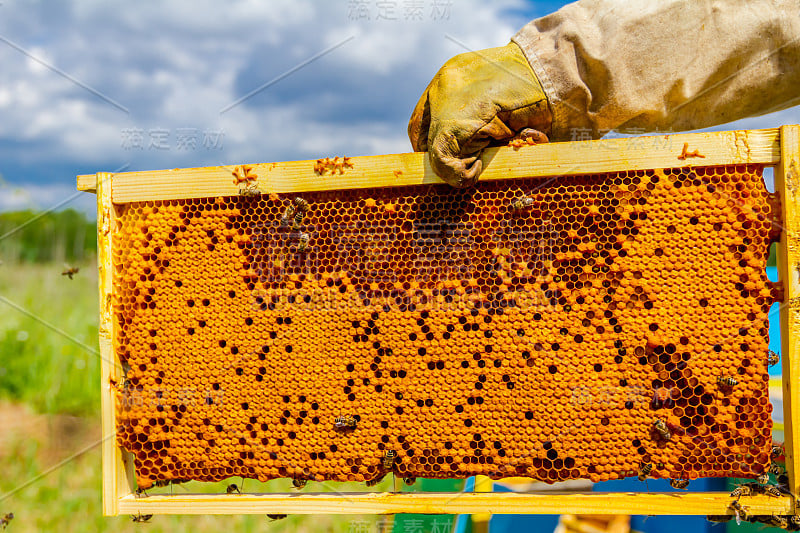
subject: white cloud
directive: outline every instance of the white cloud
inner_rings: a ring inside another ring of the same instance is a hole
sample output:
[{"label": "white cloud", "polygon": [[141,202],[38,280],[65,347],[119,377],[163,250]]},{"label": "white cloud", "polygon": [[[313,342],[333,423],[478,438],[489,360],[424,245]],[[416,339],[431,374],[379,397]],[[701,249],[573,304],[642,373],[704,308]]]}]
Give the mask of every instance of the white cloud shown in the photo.
[{"label": "white cloud", "polygon": [[[377,20],[379,2],[367,2],[371,20],[355,20],[349,2],[274,1],[206,2],[185,1],[134,4],[88,1],[64,5],[57,11],[17,4],[4,5],[0,32],[38,59],[62,71],[130,110],[129,117],[108,102],[0,42],[0,58],[5,70],[0,104],[7,112],[0,126],[0,140],[26,140],[49,146],[43,159],[67,157],[88,163],[105,161],[114,156],[124,159],[119,136],[110,133],[134,126],[147,130],[151,128],[212,127],[224,122],[217,112],[246,92],[247,69],[258,63],[264,74],[277,75],[344,37],[355,34],[356,40],[305,68],[310,71],[320,68],[319,85],[329,94],[341,89],[325,77],[332,67],[359,77],[358,92],[338,93],[338,98],[359,99],[361,93],[381,93],[389,104],[400,96],[393,91],[393,78],[413,78],[420,92],[433,72],[452,52],[453,45],[443,37],[448,33],[477,37],[471,44],[480,47],[504,43],[516,28],[500,16],[503,9],[520,5],[518,0],[508,0],[487,6],[477,0],[463,0],[451,6],[446,20],[431,20],[431,2],[423,2],[422,21],[404,21],[403,4],[395,1],[397,20]],[[308,103],[277,102],[267,106],[239,106],[248,113],[258,115],[259,120],[237,120],[236,133],[228,139],[243,146],[228,146],[233,153],[258,159],[260,145],[293,137],[296,145],[319,124],[283,122],[279,130],[259,127],[292,106],[308,109]],[[350,138],[356,147],[380,144],[363,137],[355,127]],[[56,24],[59,28],[46,38],[33,28],[46,28]],[[183,164],[192,165],[191,154],[171,154]],[[383,120],[362,116],[358,120],[378,126]],[[254,57],[259,47],[270,50],[270,55]],[[252,79],[253,89],[270,78]],[[295,157],[297,150],[273,156]],[[158,162],[164,154],[149,154]],[[147,166],[149,157],[142,157],[141,164]],[[379,75],[381,79],[370,79],[369,74]],[[348,125],[345,121],[330,127]]]},{"label": "white cloud", "polygon": [[[225,2],[177,0],[166,3],[131,3],[90,0],[60,4],[4,3],[1,14],[0,35],[89,87],[90,91],[44,67],[0,41],[0,110],[0,172],[13,184],[41,183],[29,189],[39,198],[60,198],[74,187],[74,174],[115,168],[129,161],[133,170],[314,158],[335,154],[359,155],[409,151],[405,121],[431,77],[446,59],[465,50],[458,42],[475,49],[503,45],[525,21],[505,14],[524,5],[522,0],[459,0],[451,4],[449,16],[437,21],[431,17],[433,0],[423,0],[422,20],[405,20],[405,1],[394,2],[396,20],[377,20],[379,2],[367,0],[370,20],[356,20],[351,1],[280,0],[267,2],[248,0]],[[222,149],[177,149],[177,129],[224,132]],[[355,38],[222,114],[220,110],[253,90],[353,34]],[[728,125],[716,129],[767,127],[800,120],[800,110],[793,110]],[[151,130],[169,131],[169,150],[156,150],[149,147]],[[140,150],[123,146],[127,130],[140,130],[144,145]],[[20,196],[1,193],[0,210],[26,204]],[[119,103],[130,111],[128,115],[107,100]]]}]

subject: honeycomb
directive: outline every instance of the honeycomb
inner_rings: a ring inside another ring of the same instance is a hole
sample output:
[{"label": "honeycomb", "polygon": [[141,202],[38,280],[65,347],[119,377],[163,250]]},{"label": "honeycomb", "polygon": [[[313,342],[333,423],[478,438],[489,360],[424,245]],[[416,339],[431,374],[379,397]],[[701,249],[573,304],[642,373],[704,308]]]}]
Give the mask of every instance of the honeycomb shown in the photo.
[{"label": "honeycomb", "polygon": [[115,383],[118,445],[134,454],[138,486],[183,479],[214,481],[230,477],[376,482],[390,472],[403,477],[527,476],[548,482],[572,479],[755,477],[770,467],[771,407],[768,399],[767,314],[775,293],[764,275],[776,205],[762,182],[760,165],[633,171],[598,175],[482,182],[469,191],[430,186],[146,202],[121,205],[113,233],[115,350],[126,371],[124,382]]}]

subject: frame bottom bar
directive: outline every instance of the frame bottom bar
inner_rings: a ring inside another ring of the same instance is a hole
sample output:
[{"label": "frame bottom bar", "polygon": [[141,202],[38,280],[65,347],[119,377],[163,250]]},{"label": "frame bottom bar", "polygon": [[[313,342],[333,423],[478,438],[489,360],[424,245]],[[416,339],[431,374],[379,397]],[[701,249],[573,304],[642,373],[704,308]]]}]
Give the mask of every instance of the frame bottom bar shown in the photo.
[{"label": "frame bottom bar", "polygon": [[[139,497],[128,495],[119,500],[119,514],[386,514],[409,513],[432,514],[470,514],[490,512],[494,514],[565,514],[636,515],[719,515],[734,514],[729,505],[737,499],[724,492],[688,493],[414,493],[383,493],[226,494],[158,495]],[[739,502],[750,515],[789,515],[792,511],[792,499],[788,496],[778,498],[760,495],[739,498]]]}]

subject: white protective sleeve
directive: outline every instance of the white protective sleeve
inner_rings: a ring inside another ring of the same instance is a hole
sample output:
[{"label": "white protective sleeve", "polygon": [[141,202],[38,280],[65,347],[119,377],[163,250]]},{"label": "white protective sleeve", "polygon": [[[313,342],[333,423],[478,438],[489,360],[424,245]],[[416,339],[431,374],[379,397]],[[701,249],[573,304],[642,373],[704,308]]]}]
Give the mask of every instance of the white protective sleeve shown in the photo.
[{"label": "white protective sleeve", "polygon": [[511,39],[522,48],[547,94],[553,116],[552,141],[561,141],[590,136],[596,138],[613,129],[619,131],[678,131],[702,128],[790,107],[800,102],[800,0],[581,0],[529,23]]}]

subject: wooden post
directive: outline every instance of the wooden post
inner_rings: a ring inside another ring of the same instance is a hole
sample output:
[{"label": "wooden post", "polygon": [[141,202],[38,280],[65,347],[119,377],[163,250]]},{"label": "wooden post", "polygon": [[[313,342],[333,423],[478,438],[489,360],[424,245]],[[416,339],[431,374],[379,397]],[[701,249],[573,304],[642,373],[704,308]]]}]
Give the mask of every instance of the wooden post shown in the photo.
[{"label": "wooden post", "polygon": [[107,516],[119,515],[119,501],[121,497],[131,494],[135,486],[133,464],[128,452],[123,452],[116,444],[116,417],[114,392],[112,382],[121,383],[124,378],[123,367],[119,364],[114,348],[114,321],[112,301],[113,287],[113,232],[115,221],[115,209],[111,199],[112,173],[98,173],[96,178],[97,190],[98,258],[99,278],[99,307],[100,311],[99,332],[99,346],[101,358],[101,385],[103,488],[103,513]]},{"label": "wooden post", "polygon": [[[800,301],[800,216],[798,209],[797,195],[800,184],[800,126],[793,125],[780,127],[781,162],[775,169],[775,190],[781,197],[783,227],[778,250],[778,261],[779,275],[784,287],[784,299],[780,313],[782,361],[782,374],[785,438],[786,464],[791,490],[796,499],[800,494],[800,454],[796,448],[800,443]],[[796,500],[792,511],[798,514],[798,506]]]}]

